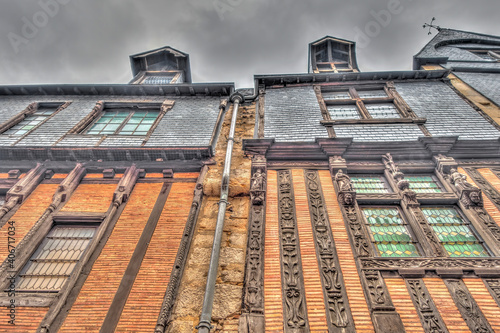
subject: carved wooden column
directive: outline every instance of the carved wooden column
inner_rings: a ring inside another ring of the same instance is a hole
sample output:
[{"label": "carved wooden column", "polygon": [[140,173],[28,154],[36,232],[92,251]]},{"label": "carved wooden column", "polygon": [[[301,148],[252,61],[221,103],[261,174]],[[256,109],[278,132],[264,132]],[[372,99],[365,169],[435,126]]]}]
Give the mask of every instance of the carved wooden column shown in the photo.
[{"label": "carved wooden column", "polygon": [[265,332],[263,279],[264,273],[264,246],[266,201],[267,179],[267,163],[266,158],[262,155],[255,155],[252,160],[250,195],[251,200],[250,204],[247,245],[244,283],[243,294],[242,314],[239,322],[239,332],[248,333],[256,333]]},{"label": "carved wooden column", "polygon": [[459,311],[472,332],[479,332],[483,333],[494,332],[492,328],[482,312],[471,294],[462,280],[454,279],[445,279],[444,281]]},{"label": "carved wooden column", "polygon": [[441,173],[442,177],[449,183],[459,199],[458,204],[463,212],[483,238],[494,255],[500,256],[500,228],[483,207],[483,201],[481,189],[471,184],[467,180],[467,176],[458,172],[456,162],[452,159],[441,155],[435,158],[437,165],[437,172]]},{"label": "carved wooden column", "polygon": [[0,209],[0,227],[4,225],[7,220],[1,221],[5,216],[16,207],[21,205],[21,204],[38,185],[43,179],[46,169],[39,163],[37,163],[36,167],[32,169],[21,179],[7,192],[4,205]]},{"label": "carved wooden column", "polygon": [[447,255],[439,240],[431,228],[422,212],[415,192],[409,188],[409,181],[405,179],[404,173],[400,171],[396,164],[395,164],[391,155],[388,153],[382,156],[382,160],[386,168],[385,173],[386,177],[394,184],[402,198],[401,205],[407,216],[410,217],[410,224],[422,246],[423,254],[428,257],[439,256],[443,257]]},{"label": "carved wooden column", "polygon": [[203,198],[203,183],[209,167],[205,165],[202,169],[199,176],[195,187],[193,200],[179,248],[177,254],[175,262],[165,294],[155,330],[155,333],[163,333],[169,321],[172,310],[174,306],[187,258],[190,247]]},{"label": "carved wooden column", "polygon": [[371,241],[366,229],[363,225],[364,223],[359,211],[359,210],[356,200],[356,192],[353,190],[350,178],[343,172],[347,169],[345,160],[340,157],[337,156],[329,158],[330,171],[333,179],[334,186],[336,191],[339,204],[351,239],[351,243],[355,249],[353,251],[355,258],[362,257],[374,256],[374,252],[372,246],[370,246]]},{"label": "carved wooden column", "polygon": [[364,290],[365,296],[375,330],[376,332],[393,333],[405,331],[402,321],[393,304],[386,285],[382,276],[379,270],[362,270],[358,259],[362,257],[374,257],[375,254],[358,206],[356,200],[356,192],[354,191],[350,177],[343,172],[347,168],[344,160],[338,158],[330,158],[330,170],[341,210],[348,227],[351,243],[354,250],[356,264],[360,276],[360,280]]},{"label": "carved wooden column", "polygon": [[327,309],[327,320],[329,331],[336,332],[355,332],[354,323],[350,309],[345,286],[332,233],[319,178],[317,170],[305,170],[304,174],[309,205],[312,227],[317,259],[320,263],[321,279],[325,303],[325,309]]},{"label": "carved wooden column", "polygon": [[500,307],[500,279],[496,278],[484,278],[483,281],[493,298],[496,302],[499,307]]},{"label": "carved wooden column", "polygon": [[278,201],[280,245],[281,260],[280,260],[282,276],[284,307],[284,333],[291,332],[297,333],[309,331],[306,302],[304,288],[304,282],[296,219],[294,195],[292,177],[290,170],[281,170],[277,172],[278,178]]},{"label": "carved wooden column", "polygon": [[425,332],[445,333],[449,332],[426,287],[422,279],[413,279],[405,279],[406,285]]}]

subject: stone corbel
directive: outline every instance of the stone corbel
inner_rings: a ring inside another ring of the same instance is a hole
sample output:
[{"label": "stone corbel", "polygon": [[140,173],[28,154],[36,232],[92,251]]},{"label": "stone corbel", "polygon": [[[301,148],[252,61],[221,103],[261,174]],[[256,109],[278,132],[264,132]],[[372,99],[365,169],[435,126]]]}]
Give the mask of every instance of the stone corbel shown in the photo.
[{"label": "stone corbel", "polygon": [[39,163],[37,163],[36,167],[32,169],[9,190],[6,195],[6,199],[4,205],[0,209],[0,220],[12,210],[16,205],[21,204],[38,185],[44,178],[44,174],[46,169]]}]

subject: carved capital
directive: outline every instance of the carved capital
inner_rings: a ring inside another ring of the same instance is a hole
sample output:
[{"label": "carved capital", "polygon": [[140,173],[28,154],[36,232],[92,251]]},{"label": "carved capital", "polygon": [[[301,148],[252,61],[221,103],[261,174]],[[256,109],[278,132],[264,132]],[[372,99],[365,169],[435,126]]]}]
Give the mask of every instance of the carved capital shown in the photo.
[{"label": "carved capital", "polygon": [[127,168],[116,189],[113,195],[113,203],[115,207],[119,206],[123,203],[127,201],[138,178],[139,178],[139,174],[141,170],[137,168],[134,163],[131,167]]},{"label": "carved capital", "polygon": [[458,165],[454,159],[455,158],[449,157],[448,157],[442,154],[437,154],[439,155],[433,156],[433,159],[436,165],[437,170],[443,175],[449,174],[451,169],[457,169]]},{"label": "carved capital", "polygon": [[337,173],[340,169],[341,170],[345,173],[347,171],[347,167],[346,160],[341,157],[341,156],[336,155],[334,156],[330,156],[329,159],[329,168],[332,175]]}]

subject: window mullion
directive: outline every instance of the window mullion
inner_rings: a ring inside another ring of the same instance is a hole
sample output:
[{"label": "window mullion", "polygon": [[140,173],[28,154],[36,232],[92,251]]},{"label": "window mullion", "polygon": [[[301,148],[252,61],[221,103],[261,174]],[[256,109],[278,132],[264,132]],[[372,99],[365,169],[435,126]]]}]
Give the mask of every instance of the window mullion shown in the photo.
[{"label": "window mullion", "polygon": [[354,99],[356,102],[356,103],[358,110],[359,114],[360,112],[361,119],[372,119],[372,118],[365,106],[362,100],[359,96],[355,88],[354,87],[350,87],[349,90],[350,93],[353,100]]},{"label": "window mullion", "polygon": [[135,109],[134,111],[129,112],[129,114],[117,129],[114,134],[119,134],[120,132],[123,128],[128,122],[135,113]]}]

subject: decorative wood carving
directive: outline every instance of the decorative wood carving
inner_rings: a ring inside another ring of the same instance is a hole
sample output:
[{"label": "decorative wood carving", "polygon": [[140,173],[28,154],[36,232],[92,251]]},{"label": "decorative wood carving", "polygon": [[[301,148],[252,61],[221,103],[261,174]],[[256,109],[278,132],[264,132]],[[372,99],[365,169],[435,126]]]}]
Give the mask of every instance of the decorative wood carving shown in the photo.
[{"label": "decorative wood carving", "polygon": [[435,233],[432,229],[427,220],[420,209],[421,208],[415,207],[409,207],[408,209],[412,215],[418,223],[428,243],[432,249],[432,253],[442,257],[447,257],[447,253],[441,244]]},{"label": "decorative wood carving", "polygon": [[498,305],[500,306],[500,279],[483,279],[484,282],[491,295]]},{"label": "decorative wood carving", "polygon": [[369,304],[372,311],[375,310],[394,311],[395,309],[390,298],[387,288],[383,279],[378,270],[363,270],[363,275],[369,298]]},{"label": "decorative wood carving", "polygon": [[494,332],[490,325],[484,316],[479,307],[462,280],[446,279],[444,281],[457,307],[465,321],[473,333],[474,332],[481,333]]},{"label": "decorative wood carving", "polygon": [[295,207],[293,188],[291,173],[289,170],[278,171],[278,195],[280,234],[281,264],[284,306],[284,324],[285,332],[309,332],[303,279],[298,234],[296,226]]},{"label": "decorative wood carving", "polygon": [[458,172],[455,168],[451,168],[449,174],[445,177],[454,187],[456,191],[460,201],[464,206],[467,209],[473,206],[483,206],[483,202],[481,190],[477,187],[469,183],[466,176]]},{"label": "decorative wood carving", "polygon": [[382,160],[386,168],[389,172],[393,179],[399,191],[402,196],[404,203],[409,207],[414,206],[418,206],[419,204],[417,200],[417,197],[415,192],[409,188],[409,181],[404,178],[404,175],[399,169],[394,162],[391,154],[387,153],[388,154],[382,155]]},{"label": "decorative wood carving", "polygon": [[333,238],[327,213],[325,208],[325,204],[317,171],[305,170],[305,177],[313,234],[316,244],[316,252],[320,262],[321,276],[325,301],[325,306],[327,310],[329,329],[332,331],[344,328],[343,332],[354,332],[353,318],[349,308],[348,300]]},{"label": "decorative wood carving", "polygon": [[[470,176],[477,185],[481,187],[481,188],[488,197],[495,205],[496,207],[500,209],[500,193],[483,177],[477,169],[473,168],[464,168],[469,176]],[[482,205],[482,201],[481,199],[481,203]]]},{"label": "decorative wood carving", "polygon": [[360,258],[361,269],[396,270],[400,268],[460,268],[466,269],[477,268],[494,268],[500,265],[500,259],[492,258],[488,258],[483,258],[398,258],[394,259],[390,258]]},{"label": "decorative wood carving", "polygon": [[425,285],[421,279],[407,279],[405,281],[411,297],[421,321],[423,327],[425,332],[440,333],[447,333],[448,330],[439,313]]},{"label": "decorative wood carving", "polygon": [[251,204],[249,216],[249,224],[244,284],[243,293],[243,314],[240,318],[240,332],[251,333],[265,330],[264,312],[263,278],[264,274],[264,241],[265,219],[266,204],[265,203],[265,192],[267,187],[266,176],[266,160],[264,156],[260,155],[255,155],[252,160],[252,175],[250,192],[251,198]]},{"label": "decorative wood carving", "polygon": [[[340,168],[335,177],[335,184],[337,184],[338,193],[337,197],[343,214],[348,224],[352,238],[353,243],[356,250],[356,254],[361,257],[364,257],[372,255],[372,250],[369,244],[370,242],[362,221],[358,213],[358,209],[356,201],[356,192],[351,190],[353,189],[350,177],[344,174]],[[347,191],[339,190],[342,186]]]},{"label": "decorative wood carving", "polygon": [[204,166],[201,172],[195,187],[193,200],[179,248],[164,298],[155,329],[155,333],[164,333],[170,319],[171,314],[176,298],[187,258],[198,216],[203,197],[203,181],[209,167]]}]

